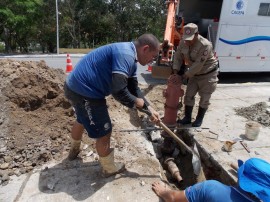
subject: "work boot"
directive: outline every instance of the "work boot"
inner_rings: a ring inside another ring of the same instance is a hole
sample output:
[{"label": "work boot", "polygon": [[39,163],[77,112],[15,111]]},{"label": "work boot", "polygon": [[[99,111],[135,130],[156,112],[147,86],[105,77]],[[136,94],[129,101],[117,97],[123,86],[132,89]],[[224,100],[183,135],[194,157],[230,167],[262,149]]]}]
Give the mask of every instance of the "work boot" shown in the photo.
[{"label": "work boot", "polygon": [[193,106],[187,106],[186,104],[185,109],[185,115],[183,119],[182,120],[178,120],[177,123],[183,124],[181,125],[189,124],[191,123],[191,119],[192,115]]},{"label": "work boot", "polygon": [[203,121],[204,116],[207,110],[207,108],[205,108],[199,107],[198,112],[196,119],[192,124],[192,127],[200,127]]},{"label": "work boot", "polygon": [[99,157],[99,161],[101,165],[102,169],[102,173],[103,177],[109,177],[111,176],[122,172],[125,171],[125,164],[121,163],[115,163],[114,160],[114,150],[112,150],[112,151],[108,156],[104,157]]},{"label": "work boot", "polygon": [[68,158],[69,160],[73,160],[77,158],[77,157],[80,152],[80,150],[81,140],[74,140],[71,136],[71,148],[69,152]]}]

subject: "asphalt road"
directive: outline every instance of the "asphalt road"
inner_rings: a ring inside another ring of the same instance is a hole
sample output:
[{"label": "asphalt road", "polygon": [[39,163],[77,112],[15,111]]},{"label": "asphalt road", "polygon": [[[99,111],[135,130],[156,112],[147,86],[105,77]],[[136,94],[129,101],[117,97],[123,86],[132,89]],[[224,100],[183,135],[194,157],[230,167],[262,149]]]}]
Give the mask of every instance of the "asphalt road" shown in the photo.
[{"label": "asphalt road", "polygon": [[[270,82],[270,73],[223,73],[219,75],[219,83],[222,84],[235,84],[248,83],[252,82],[253,83]],[[66,67],[66,63],[67,55],[65,54],[60,54],[58,55],[53,54],[49,55],[4,55],[0,56],[0,59],[7,58],[16,59],[14,60],[33,61],[37,61],[44,60],[47,64],[49,67],[56,68],[60,68],[64,70],[65,72]],[[146,84],[165,84],[167,80],[161,79],[156,79],[152,78],[151,74],[152,73],[147,71],[147,66],[141,66],[139,63],[138,72],[138,79],[139,83]],[[70,54],[72,63],[74,68],[77,63],[84,55],[85,54]]]},{"label": "asphalt road", "polygon": [[[66,68],[66,65],[67,55],[65,54],[54,55],[56,54],[52,55],[18,55],[0,56],[0,59],[7,58],[18,60],[27,61],[37,61],[44,60],[49,67],[54,68],[59,68],[64,70],[65,72]],[[143,66],[138,63],[138,79],[139,83],[146,84],[165,84],[167,80],[162,79],[158,79],[152,78],[151,74],[152,73],[147,71],[148,66]],[[78,62],[84,55],[85,54],[70,54],[71,59],[73,67],[73,69]]]}]

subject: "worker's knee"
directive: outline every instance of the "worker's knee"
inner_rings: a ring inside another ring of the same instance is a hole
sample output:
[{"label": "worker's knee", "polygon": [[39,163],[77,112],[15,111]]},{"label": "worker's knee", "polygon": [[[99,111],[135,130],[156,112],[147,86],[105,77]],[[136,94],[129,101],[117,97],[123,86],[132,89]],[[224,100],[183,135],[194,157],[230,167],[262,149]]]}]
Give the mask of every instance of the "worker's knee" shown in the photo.
[{"label": "worker's knee", "polygon": [[96,139],[96,146],[97,152],[99,155],[100,156],[107,156],[111,151],[110,144],[110,140],[111,134],[112,133],[108,134],[102,137]]},{"label": "worker's knee", "polygon": [[111,133],[108,134],[102,137],[98,138],[97,139],[98,142],[102,143],[106,144],[104,143],[109,143],[110,141]]},{"label": "worker's knee", "polygon": [[187,94],[184,98],[184,104],[190,106],[194,106],[195,102],[195,96],[187,96]]},{"label": "worker's knee", "polygon": [[208,108],[209,104],[210,106],[210,101],[212,93],[205,93],[199,92],[200,97],[199,106],[203,108]]}]

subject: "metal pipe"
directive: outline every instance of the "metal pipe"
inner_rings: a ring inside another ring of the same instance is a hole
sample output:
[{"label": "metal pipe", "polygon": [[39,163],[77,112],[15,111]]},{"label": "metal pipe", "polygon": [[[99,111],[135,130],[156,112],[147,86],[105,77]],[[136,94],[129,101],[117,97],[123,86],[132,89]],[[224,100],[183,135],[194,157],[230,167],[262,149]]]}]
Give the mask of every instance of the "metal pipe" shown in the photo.
[{"label": "metal pipe", "polygon": [[[152,128],[140,129],[129,129],[115,130],[117,132],[130,132],[145,131],[150,131],[165,130],[163,128],[151,127]],[[174,129],[176,128],[174,126],[173,128],[169,128],[173,130]]]},{"label": "metal pipe", "polygon": [[180,174],[180,172],[177,166],[174,162],[173,160],[174,160],[173,158],[170,158],[166,159],[164,163],[166,164],[164,165],[167,165],[168,170],[169,170],[173,177],[174,178],[179,182],[183,181],[183,179]]},{"label": "metal pipe", "polygon": [[[134,132],[143,131],[141,132],[148,131],[155,131],[164,130],[163,128],[151,127],[143,129],[126,129],[118,130],[114,130],[114,132]],[[196,127],[188,127],[182,126],[184,127],[180,126],[182,127],[167,127],[171,130],[178,129],[196,129]],[[199,129],[210,129],[207,127],[199,127]]]},{"label": "metal pipe", "polygon": [[160,122],[160,125],[165,131],[166,132],[172,137],[173,137],[176,142],[180,145],[184,147],[190,154],[194,154],[194,153],[189,146],[188,146],[175,134],[167,127],[164,123]]},{"label": "metal pipe", "polygon": [[59,23],[58,16],[59,18],[58,14],[59,16],[58,7],[58,0],[56,0],[56,28],[57,32],[56,30],[57,34],[56,32],[57,36],[57,45],[56,50],[57,48],[57,54],[59,54]]}]

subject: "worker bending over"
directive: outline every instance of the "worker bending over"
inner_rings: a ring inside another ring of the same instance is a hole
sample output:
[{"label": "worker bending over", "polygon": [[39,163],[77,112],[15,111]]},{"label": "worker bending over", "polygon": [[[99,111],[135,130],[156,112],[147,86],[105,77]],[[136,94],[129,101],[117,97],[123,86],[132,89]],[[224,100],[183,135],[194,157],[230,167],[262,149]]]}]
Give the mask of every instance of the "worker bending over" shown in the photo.
[{"label": "worker bending over", "polygon": [[137,61],[142,65],[150,63],[158,56],[159,50],[159,42],[155,36],[151,34],[144,34],[135,41],[131,42],[114,43],[100,47],[92,51],[83,57],[66,79],[65,86],[65,94],[74,107],[77,119],[74,124],[71,133],[71,149],[68,157],[71,161],[76,158],[80,151],[80,146],[83,132],[85,128],[89,137],[96,139],[96,150],[99,156],[99,160],[102,168],[103,175],[107,177],[126,170],[124,164],[114,162],[114,151],[110,146],[110,139],[112,131],[112,126],[105,97],[112,94],[114,98],[122,104],[130,108],[136,107],[148,111],[151,116],[150,118],[154,123],[158,123],[160,119],[158,113],[152,108],[144,97],[138,86],[137,75]]}]

